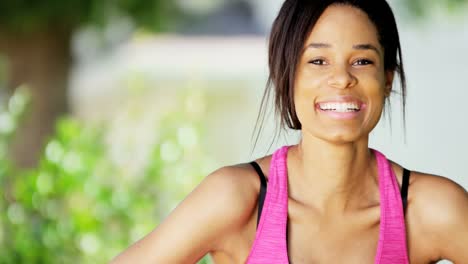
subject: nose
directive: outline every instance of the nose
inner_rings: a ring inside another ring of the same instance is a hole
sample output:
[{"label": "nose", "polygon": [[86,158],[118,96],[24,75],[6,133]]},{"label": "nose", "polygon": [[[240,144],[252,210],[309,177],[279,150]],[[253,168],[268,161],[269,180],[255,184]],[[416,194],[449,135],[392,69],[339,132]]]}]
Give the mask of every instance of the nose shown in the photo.
[{"label": "nose", "polygon": [[351,74],[349,70],[346,65],[340,66],[336,66],[335,64],[335,67],[333,67],[332,71],[328,80],[328,84],[332,87],[342,89],[348,88],[354,86],[357,82],[357,80],[355,76]]}]

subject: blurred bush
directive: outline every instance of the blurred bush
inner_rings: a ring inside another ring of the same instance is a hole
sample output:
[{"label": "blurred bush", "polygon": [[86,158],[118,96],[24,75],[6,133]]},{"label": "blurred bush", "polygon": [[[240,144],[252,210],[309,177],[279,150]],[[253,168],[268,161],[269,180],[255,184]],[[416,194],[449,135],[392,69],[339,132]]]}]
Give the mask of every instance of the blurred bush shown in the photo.
[{"label": "blurred bush", "polygon": [[[190,110],[183,107],[177,111],[173,111],[158,119],[158,135],[154,141],[145,146],[151,150],[146,163],[138,174],[131,174],[137,170],[126,170],[125,160],[112,159],[112,151],[125,152],[125,148],[115,148],[120,142],[109,142],[107,136],[110,128],[108,124],[86,125],[71,117],[64,117],[56,124],[56,131],[44,150],[37,168],[25,170],[14,167],[8,158],[6,150],[17,125],[21,120],[21,115],[27,108],[28,96],[23,89],[18,89],[0,115],[0,183],[2,195],[0,201],[0,263],[105,263],[121,251],[153,229],[165,216],[202,178],[210,169],[209,160],[201,149],[198,138],[202,127],[202,118],[183,112]],[[131,158],[137,153],[123,153]],[[181,97],[185,101],[190,94],[186,94]],[[206,258],[200,263],[207,263],[210,261]]]}]

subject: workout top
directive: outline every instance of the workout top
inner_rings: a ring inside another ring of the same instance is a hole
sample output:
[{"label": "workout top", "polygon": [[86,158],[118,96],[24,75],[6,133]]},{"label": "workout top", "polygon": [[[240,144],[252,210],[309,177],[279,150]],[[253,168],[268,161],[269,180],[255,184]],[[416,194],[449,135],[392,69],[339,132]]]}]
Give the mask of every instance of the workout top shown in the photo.
[{"label": "workout top", "polygon": [[[252,164],[261,178],[261,189],[259,197],[259,220],[255,239],[246,263],[251,264],[279,263],[284,264],[289,263],[287,247],[288,186],[286,157],[289,146],[283,146],[274,152],[270,163],[268,184],[266,187],[266,180],[258,165],[254,161]],[[405,222],[404,216],[409,178],[409,171],[404,169],[401,197],[397,180],[390,163],[383,154],[376,150],[372,150],[377,160],[380,198],[380,225],[379,236],[375,260],[375,264],[404,264],[409,263],[408,259]]]}]

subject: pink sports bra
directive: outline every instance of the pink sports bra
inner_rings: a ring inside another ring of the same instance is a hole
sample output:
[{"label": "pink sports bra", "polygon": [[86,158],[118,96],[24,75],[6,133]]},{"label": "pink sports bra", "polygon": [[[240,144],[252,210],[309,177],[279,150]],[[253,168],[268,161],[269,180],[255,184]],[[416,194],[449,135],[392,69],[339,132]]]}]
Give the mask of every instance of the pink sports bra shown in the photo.
[{"label": "pink sports bra", "polygon": [[[283,146],[274,152],[270,164],[268,185],[266,187],[266,179],[258,166],[254,161],[252,164],[261,178],[261,189],[259,199],[259,220],[255,239],[246,263],[251,264],[257,264],[289,263],[287,244],[288,186],[287,166],[286,159],[289,146]],[[375,264],[404,264],[409,263],[408,258],[404,212],[406,205],[406,201],[409,178],[409,171],[405,169],[404,173],[401,193],[394,173],[389,162],[384,155],[376,150],[372,150],[377,160],[379,179],[379,188],[381,200],[380,205],[381,212],[379,236]]]}]

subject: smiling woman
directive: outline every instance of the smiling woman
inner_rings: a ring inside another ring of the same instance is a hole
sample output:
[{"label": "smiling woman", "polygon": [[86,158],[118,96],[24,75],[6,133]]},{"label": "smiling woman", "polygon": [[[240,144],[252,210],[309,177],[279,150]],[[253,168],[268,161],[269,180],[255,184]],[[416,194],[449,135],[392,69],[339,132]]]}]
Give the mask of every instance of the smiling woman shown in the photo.
[{"label": "smiling woman", "polygon": [[369,148],[369,134],[379,121],[392,89],[395,73],[399,76],[404,107],[406,88],[398,32],[392,11],[385,0],[286,0],[271,30],[269,50],[270,79],[264,97],[274,91],[276,111],[283,125],[301,132],[301,140],[297,145],[283,146],[272,154],[248,163],[223,167],[209,175],[171,214],[164,222],[148,235],[114,259],[113,263],[193,263],[210,253],[215,263],[377,263],[383,264],[433,263],[445,258],[456,263],[467,263],[468,253],[465,248],[468,243],[468,194],[461,186],[443,177],[408,170],[388,159],[381,152]]},{"label": "smiling woman", "polygon": [[[294,108],[297,118],[291,122],[301,128],[303,133],[309,133],[318,138],[329,141],[337,141],[344,143],[365,138],[376,125],[382,112],[384,101],[390,94],[396,63],[384,66],[384,45],[389,50],[399,50],[398,43],[379,42],[380,31],[387,35],[388,28],[378,30],[367,14],[361,9],[350,6],[336,5],[327,8],[317,22],[305,42],[305,48],[300,55],[295,72],[294,85]],[[338,30],[346,25],[347,30]],[[382,9],[376,9],[368,11],[376,12]],[[312,101],[315,107],[310,107]]]}]

